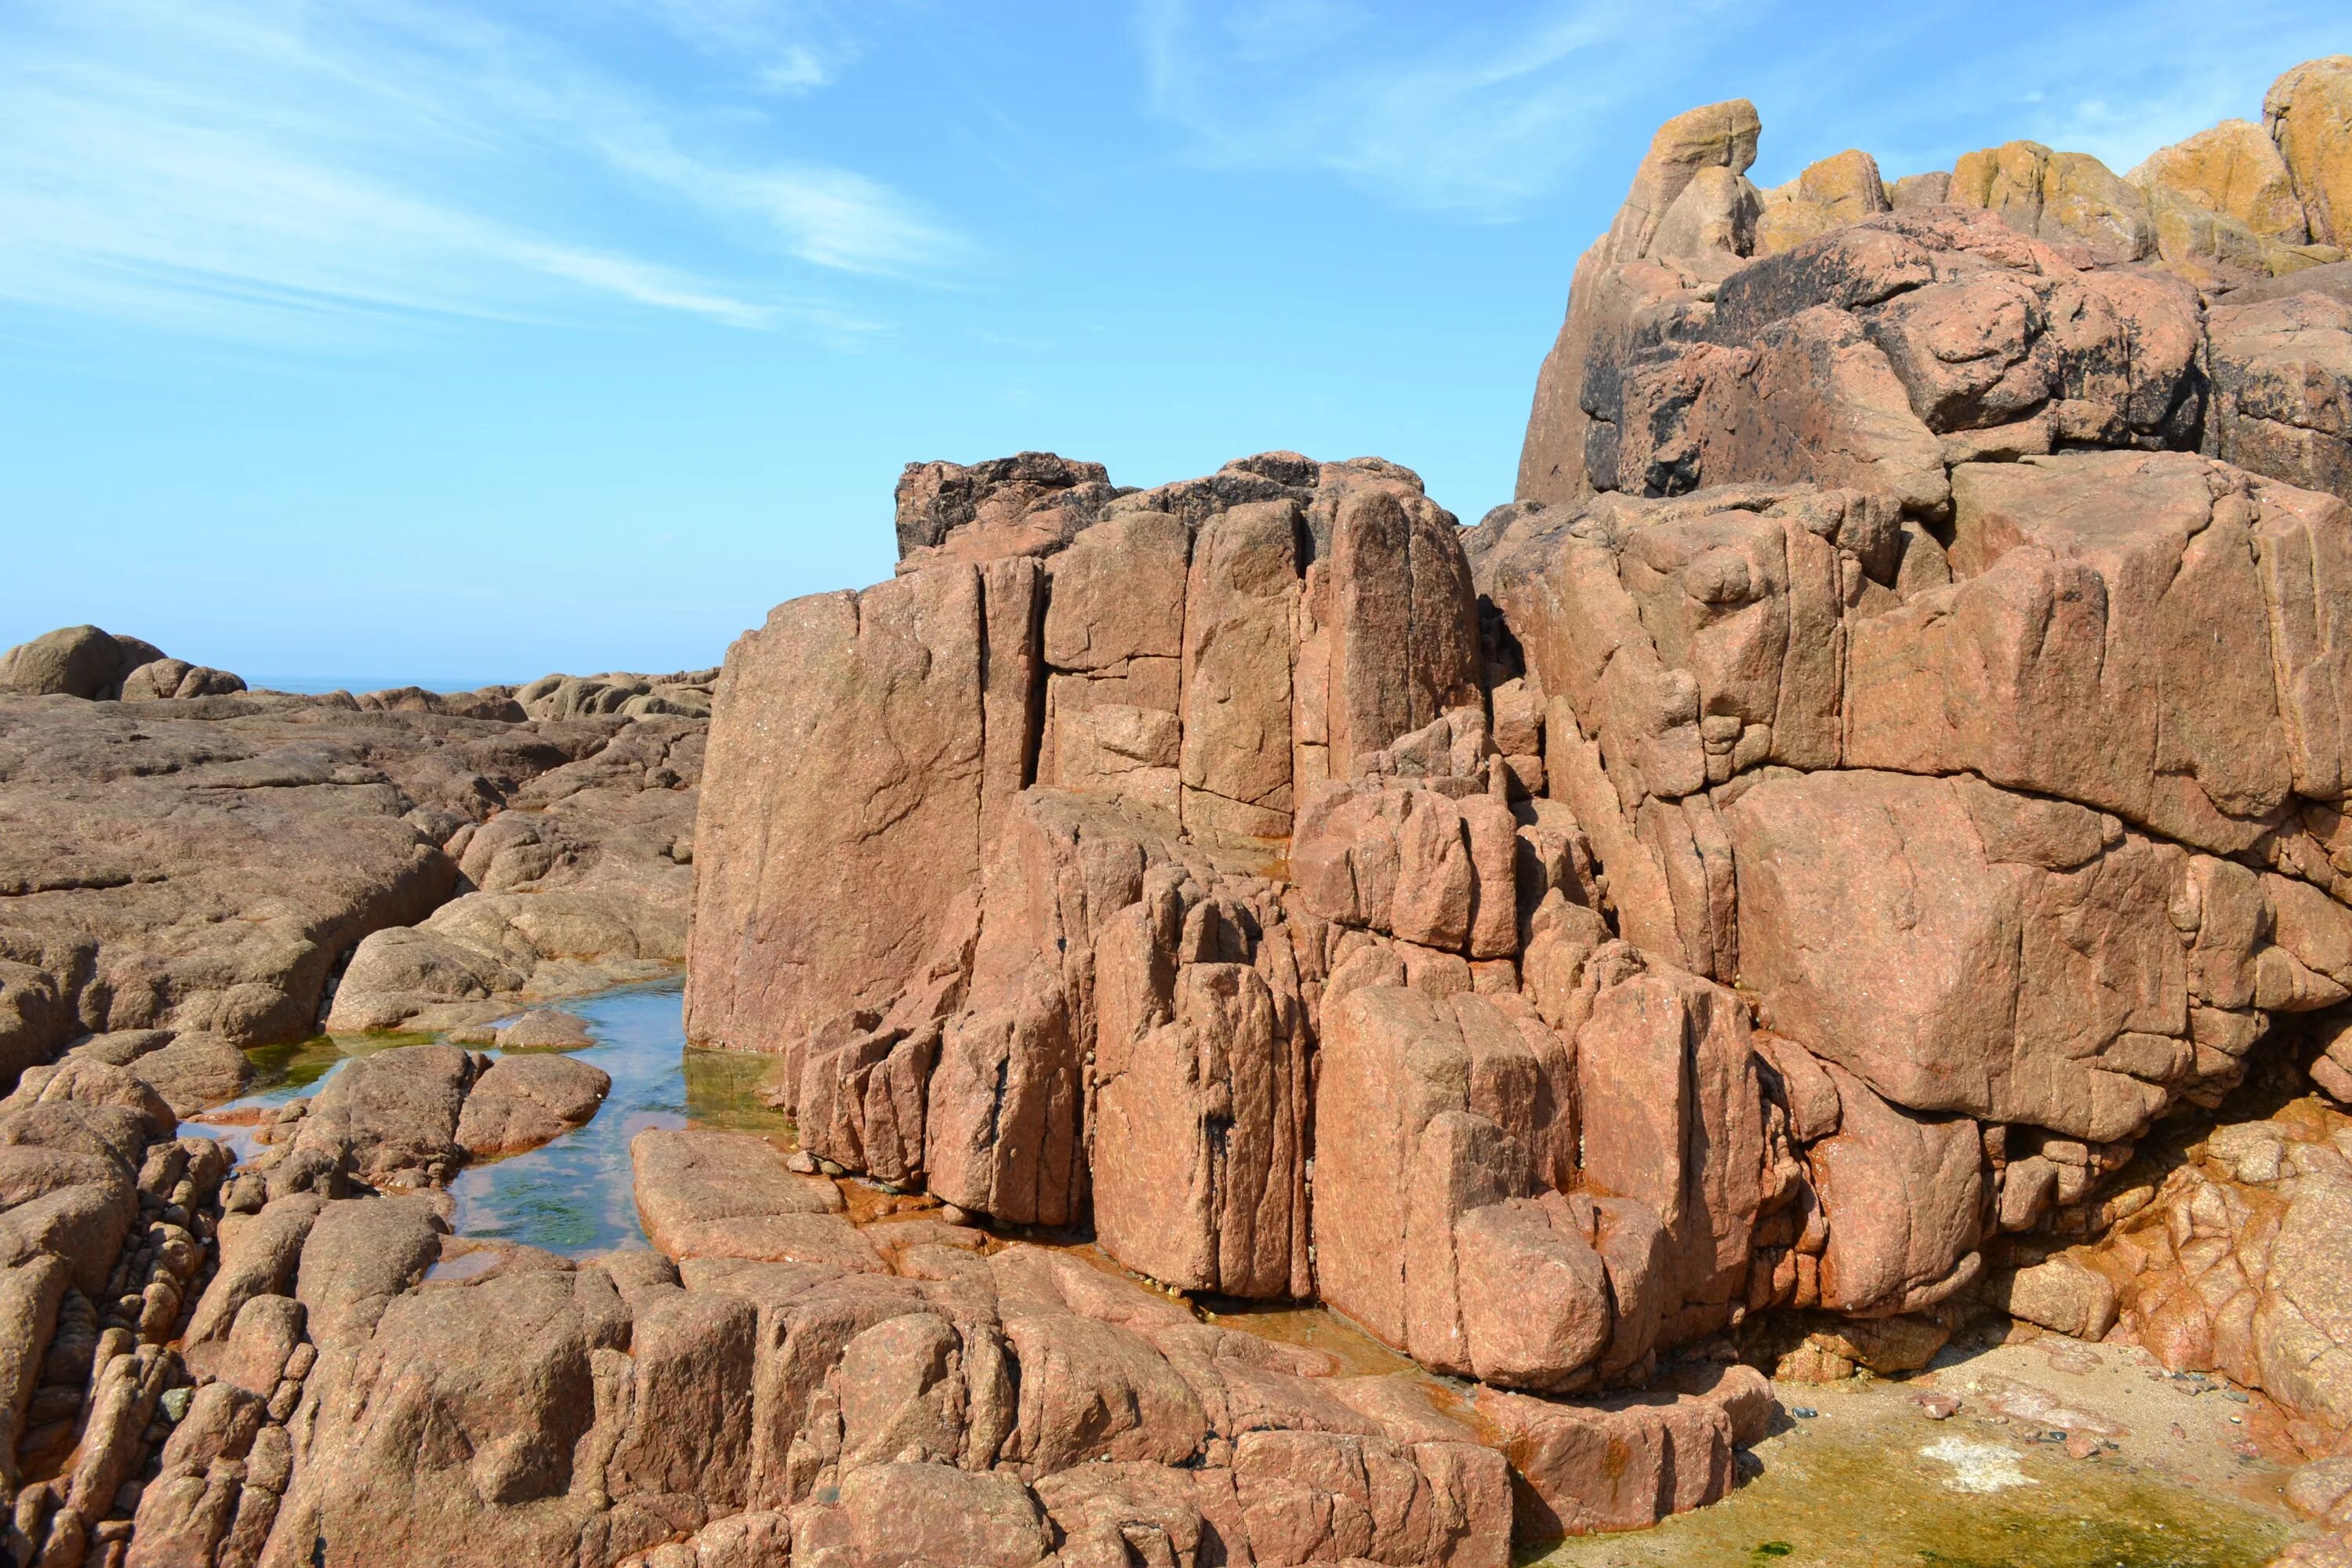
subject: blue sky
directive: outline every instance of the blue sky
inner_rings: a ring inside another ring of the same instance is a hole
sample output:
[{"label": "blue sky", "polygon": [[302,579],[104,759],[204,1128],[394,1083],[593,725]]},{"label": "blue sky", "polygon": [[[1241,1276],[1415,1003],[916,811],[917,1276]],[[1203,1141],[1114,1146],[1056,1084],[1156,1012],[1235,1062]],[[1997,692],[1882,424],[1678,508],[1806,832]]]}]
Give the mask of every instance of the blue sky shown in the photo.
[{"label": "blue sky", "polygon": [[2343,0],[1868,5],[1685,0],[1387,5],[1347,0],[1024,4],[940,0],[0,0],[0,644],[85,619],[246,674],[521,680],[544,671],[707,664],[779,599],[887,575],[891,486],[905,461],[1046,448],[1106,462],[1118,482],[1151,485],[1271,447],[1407,462],[1467,521],[1508,496],[1535,368],[1557,327],[1575,257],[1607,223],[1656,121],[1690,105],[1743,94],[1763,113],[1762,184],[1852,144],[1874,152],[1890,179],[2018,135],[2098,153],[2116,168],[2231,114],[2258,117],[2263,89],[2288,64],[2352,47]]}]

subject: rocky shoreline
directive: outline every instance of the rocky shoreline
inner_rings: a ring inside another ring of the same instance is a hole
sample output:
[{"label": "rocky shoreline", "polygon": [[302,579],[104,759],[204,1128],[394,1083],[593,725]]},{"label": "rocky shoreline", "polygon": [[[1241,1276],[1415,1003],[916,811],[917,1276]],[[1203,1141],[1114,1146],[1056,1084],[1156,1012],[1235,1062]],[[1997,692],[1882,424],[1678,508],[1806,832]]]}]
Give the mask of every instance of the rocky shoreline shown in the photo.
[{"label": "rocky shoreline", "polygon": [[[1052,454],[908,468],[891,582],[782,605],[714,671],[562,678],[468,693],[274,694],[97,627],[67,627],[0,660],[0,1462],[13,1560],[42,1568],[490,1563],[568,1568],[1498,1565],[1562,1537],[1638,1529],[1730,1496],[1813,1384],[1916,1377],[1920,1422],[1975,1421],[1952,1460],[2016,1468],[2011,1423],[2096,1466],[2128,1424],[1951,1354],[1990,1333],[2242,1398],[2245,1464],[2297,1466],[2283,1499],[2315,1525],[2281,1561],[2352,1562],[2352,58],[2282,77],[2260,127],[2231,121],[2124,175],[2021,142],[1889,184],[1859,151],[1758,192],[1753,107],[1714,104],[1662,128],[1610,233],[1584,258],[1535,395],[1516,500],[1466,529],[1397,463],[1266,452],[1150,490]],[[648,1123],[631,1137],[632,1202],[650,1247],[584,1255],[453,1234],[453,1181],[616,1112],[585,1026],[540,1005],[684,968],[688,1042],[761,1057],[793,1137]],[[442,1036],[352,1057],[313,1094],[247,1115],[247,1158],[184,1121],[248,1086],[247,1051],[329,1030]],[[1328,1312],[1363,1355],[1249,1330],[1261,1310]]]},{"label": "rocky shoreline", "polygon": [[320,1026],[387,1029],[423,1016],[432,1027],[499,1017],[521,1003],[579,994],[673,968],[683,957],[709,671],[662,679],[551,677],[530,687],[446,696],[408,690],[309,697],[242,690],[166,700],[90,700],[53,671],[0,702],[0,1068],[10,1073],[49,1059],[77,1036],[152,1029],[216,1037],[240,1048],[300,1039]]}]

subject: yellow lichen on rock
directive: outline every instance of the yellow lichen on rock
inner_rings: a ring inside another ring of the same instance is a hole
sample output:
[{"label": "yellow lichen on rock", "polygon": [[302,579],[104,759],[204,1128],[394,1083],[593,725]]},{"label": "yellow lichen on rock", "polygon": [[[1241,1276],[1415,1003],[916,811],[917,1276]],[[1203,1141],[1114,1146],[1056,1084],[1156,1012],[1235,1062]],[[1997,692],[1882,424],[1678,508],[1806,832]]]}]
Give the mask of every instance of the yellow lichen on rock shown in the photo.
[{"label": "yellow lichen on rock", "polygon": [[2309,238],[2302,203],[2296,195],[2287,163],[2270,136],[2252,121],[2235,118],[2153,153],[2126,177],[2146,194],[2158,190],[2175,195],[2256,235],[2295,247]]},{"label": "yellow lichen on rock", "polygon": [[1830,230],[1891,209],[1889,195],[1875,161],[1868,153],[1851,149],[1809,165],[1794,181],[1764,193],[1762,212],[1757,226],[1755,251],[1759,256],[1783,251]]},{"label": "yellow lichen on rock", "polygon": [[2338,55],[2300,64],[2279,78],[2264,99],[2264,122],[2284,160],[2313,240],[2343,247],[2352,237],[2352,55]]}]

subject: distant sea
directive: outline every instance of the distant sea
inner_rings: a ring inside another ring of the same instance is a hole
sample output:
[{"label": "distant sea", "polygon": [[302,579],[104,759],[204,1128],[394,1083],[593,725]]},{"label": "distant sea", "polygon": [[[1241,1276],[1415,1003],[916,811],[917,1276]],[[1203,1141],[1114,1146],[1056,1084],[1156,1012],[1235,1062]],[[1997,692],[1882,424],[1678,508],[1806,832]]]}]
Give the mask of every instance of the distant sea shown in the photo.
[{"label": "distant sea", "polygon": [[340,689],[356,693],[413,686],[437,692],[468,691],[497,684],[520,685],[535,677],[507,679],[499,677],[385,675],[307,675],[265,674],[246,674],[246,680],[250,688],[306,694],[324,693]]}]

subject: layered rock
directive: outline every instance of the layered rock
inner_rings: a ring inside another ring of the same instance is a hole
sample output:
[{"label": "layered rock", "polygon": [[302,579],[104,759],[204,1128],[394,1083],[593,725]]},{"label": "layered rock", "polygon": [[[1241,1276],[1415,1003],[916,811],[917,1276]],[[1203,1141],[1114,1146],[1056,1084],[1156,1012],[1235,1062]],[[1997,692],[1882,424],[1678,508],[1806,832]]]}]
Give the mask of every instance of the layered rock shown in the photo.
[{"label": "layered rock", "polygon": [[[220,1184],[231,1163],[225,1149],[202,1138],[177,1138],[174,1114],[148,1084],[121,1067],[89,1055],[44,1072],[0,1102],[0,1477],[11,1498],[10,1552],[21,1562],[118,1560],[132,1532],[142,1479],[156,1456],[158,1405],[188,1376],[174,1343],[216,1267]],[[241,1395],[236,1436],[247,1439],[259,1423],[259,1403]]]}]

